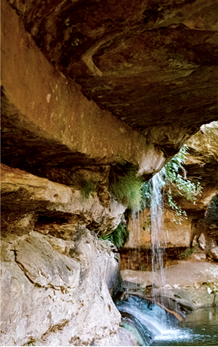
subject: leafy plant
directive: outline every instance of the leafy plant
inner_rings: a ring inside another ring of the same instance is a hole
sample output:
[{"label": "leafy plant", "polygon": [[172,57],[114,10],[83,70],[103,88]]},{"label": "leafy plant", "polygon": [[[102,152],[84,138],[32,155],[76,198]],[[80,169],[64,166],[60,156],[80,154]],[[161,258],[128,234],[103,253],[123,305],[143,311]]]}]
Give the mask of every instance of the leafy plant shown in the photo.
[{"label": "leafy plant", "polygon": [[[185,170],[183,166],[188,152],[186,144],[184,145],[176,155],[166,164],[164,168],[165,172],[165,176],[166,186],[168,186],[167,195],[167,200],[168,204],[172,210],[176,213],[178,219],[174,219],[175,222],[181,224],[182,217],[187,217],[186,213],[181,207],[177,205],[176,201],[173,199],[173,195],[182,196],[191,201],[195,203],[197,196],[201,194],[202,188],[199,182],[196,184],[187,179]],[[183,176],[179,173],[182,171],[183,172]]]},{"label": "leafy plant", "polygon": [[185,259],[189,257],[198,250],[199,244],[197,243],[194,247],[190,248],[188,248],[183,252],[180,254],[180,258],[183,259]]},{"label": "leafy plant", "polygon": [[83,198],[84,199],[88,199],[91,192],[93,192],[95,189],[95,184],[93,182],[89,181],[84,181],[81,187],[81,194]]},{"label": "leafy plant", "polygon": [[[198,195],[201,195],[202,186],[201,188],[199,181],[196,184],[187,179],[185,170],[183,166],[188,152],[187,147],[185,144],[180,150],[165,166],[161,171],[163,175],[164,180],[158,183],[160,187],[165,193],[165,202],[175,213],[174,222],[181,224],[182,218],[187,216],[185,211],[178,205],[173,196],[180,196],[184,197],[188,200],[195,202]],[[153,188],[151,182],[144,182],[142,185],[142,197],[141,208],[150,207],[151,209],[151,204],[156,203],[153,201],[151,201],[152,191]],[[181,172],[184,172],[182,177]]]},{"label": "leafy plant", "polygon": [[136,171],[134,170],[129,170],[127,173],[122,176],[118,176],[114,179],[113,183],[110,184],[110,191],[115,198],[120,201],[124,204],[126,204],[128,209],[129,208],[135,211],[139,211],[141,207],[142,193],[141,186],[142,188],[142,181],[141,177],[136,176]]},{"label": "leafy plant", "polygon": [[151,199],[151,189],[152,189],[151,185],[149,181],[147,181],[143,183],[141,187],[142,196],[141,203],[141,208],[143,211],[146,207],[150,207]]},{"label": "leafy plant", "polygon": [[107,240],[111,242],[118,248],[122,247],[129,239],[129,231],[124,223],[120,223],[118,226],[110,235],[102,236],[98,239],[103,240]]}]

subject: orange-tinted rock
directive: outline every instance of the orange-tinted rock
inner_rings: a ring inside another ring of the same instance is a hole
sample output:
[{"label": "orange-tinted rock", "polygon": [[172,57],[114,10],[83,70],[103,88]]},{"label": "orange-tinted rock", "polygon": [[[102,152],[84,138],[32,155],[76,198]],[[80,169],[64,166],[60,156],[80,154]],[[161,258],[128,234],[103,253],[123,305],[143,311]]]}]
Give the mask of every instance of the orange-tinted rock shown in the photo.
[{"label": "orange-tinted rock", "polygon": [[[173,153],[186,134],[190,134],[196,131],[202,123],[217,119],[217,94],[216,77],[218,72],[217,67],[217,27],[216,5],[213,0],[204,1],[200,0],[188,1],[139,0],[135,1],[127,0],[116,1],[104,0],[85,1],[44,3],[28,0],[23,4],[14,0],[9,1],[16,10],[45,56],[61,71],[68,77],[76,79],[82,86],[83,92],[103,109],[109,110],[127,123],[145,133],[150,138],[150,132],[155,133],[159,126],[166,135],[155,139],[157,144],[164,146],[166,152]],[[180,132],[180,140],[175,138]]]},{"label": "orange-tinted rock", "polygon": [[108,164],[131,164],[138,168],[141,174],[151,174],[162,167],[165,160],[163,152],[152,144],[148,144],[145,137],[118,119],[108,111],[103,111],[92,101],[88,101],[83,95],[79,86],[65,77],[50,64],[35,44],[31,35],[27,34],[19,18],[9,4],[3,1],[2,6],[3,19],[2,52],[2,86],[3,90],[2,111],[2,161],[9,166],[20,168],[38,175],[57,180],[50,172],[58,167],[63,169],[65,176],[70,168],[81,166]]},{"label": "orange-tinted rock", "polygon": [[[183,218],[181,225],[174,222],[174,219],[176,219],[174,212],[170,210],[165,209],[163,210],[162,225],[161,223],[160,237],[157,241],[157,246],[160,242],[160,247],[166,246],[167,248],[176,247],[189,247],[191,240],[192,236],[191,217],[187,219]],[[140,248],[138,247],[147,248],[151,248],[151,238],[150,215],[149,210],[145,210],[139,214],[139,218],[132,217],[129,221],[128,228],[130,232],[129,241],[125,244],[124,248]]]}]

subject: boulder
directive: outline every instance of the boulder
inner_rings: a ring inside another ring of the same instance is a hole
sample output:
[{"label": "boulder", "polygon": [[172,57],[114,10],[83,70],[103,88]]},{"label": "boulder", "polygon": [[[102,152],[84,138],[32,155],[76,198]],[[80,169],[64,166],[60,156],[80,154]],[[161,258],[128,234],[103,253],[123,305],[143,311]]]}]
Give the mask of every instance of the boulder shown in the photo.
[{"label": "boulder", "polygon": [[209,252],[210,257],[215,260],[217,261],[218,259],[218,247],[213,247],[215,248],[212,248]]}]

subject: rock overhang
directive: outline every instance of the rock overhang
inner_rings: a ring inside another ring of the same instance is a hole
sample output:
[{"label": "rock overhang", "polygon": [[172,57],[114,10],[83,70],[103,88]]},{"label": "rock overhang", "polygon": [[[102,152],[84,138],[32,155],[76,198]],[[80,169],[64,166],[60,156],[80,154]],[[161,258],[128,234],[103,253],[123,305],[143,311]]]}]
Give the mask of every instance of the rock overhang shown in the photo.
[{"label": "rock overhang", "polygon": [[96,1],[70,1],[45,3],[29,1],[24,4],[11,0],[10,2],[24,22],[26,27],[46,57],[61,71],[69,78],[74,79],[82,86],[82,91],[88,98],[93,100],[103,109],[108,110],[125,122],[138,130],[147,134],[147,128],[169,126],[180,129],[184,128],[193,133],[203,124],[217,118],[217,90],[216,77],[218,73],[217,46],[217,32],[218,28],[216,12],[217,8],[216,2],[212,0],[206,1],[201,0],[183,1],[135,1],[123,0],[118,2],[106,0]]},{"label": "rock overhang", "polygon": [[[69,168],[96,165],[132,165],[147,179],[162,167],[167,159],[173,156],[188,138],[199,129],[201,124],[217,118],[217,88],[216,84],[217,64],[217,23],[214,15],[215,1],[180,1],[176,4],[171,1],[166,4],[159,0],[150,2],[138,1],[131,3],[127,0],[123,0],[118,4],[112,1],[58,1],[45,3],[28,1],[22,4],[12,0],[8,3],[16,10],[3,3],[4,18],[11,17],[11,22],[3,24],[3,84],[3,127],[2,134],[3,154],[2,159],[5,164],[22,169],[53,180],[58,180],[49,174],[55,168],[63,168],[67,172]],[[15,10],[20,18],[16,17]]]}]

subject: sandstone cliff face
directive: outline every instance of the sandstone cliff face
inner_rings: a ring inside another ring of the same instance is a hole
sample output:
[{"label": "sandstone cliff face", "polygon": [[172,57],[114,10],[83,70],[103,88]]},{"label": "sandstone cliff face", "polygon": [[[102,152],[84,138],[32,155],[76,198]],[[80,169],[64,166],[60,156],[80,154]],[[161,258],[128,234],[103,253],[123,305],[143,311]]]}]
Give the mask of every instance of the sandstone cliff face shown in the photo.
[{"label": "sandstone cliff face", "polygon": [[[217,119],[217,91],[215,81],[217,70],[216,46],[217,42],[217,22],[214,2],[201,0],[176,2],[123,0],[118,3],[106,0],[96,1],[54,1],[50,2],[2,0],[2,165],[1,169],[2,183],[2,246],[1,344],[6,345],[112,345],[135,344],[134,338],[119,329],[120,316],[110,297],[116,282],[118,264],[112,251],[97,239],[97,235],[110,233],[121,221],[125,207],[111,197],[108,189],[110,174],[113,170],[133,168],[146,179],[162,168],[164,164],[203,123]],[[95,188],[87,194],[82,192],[88,181]],[[188,234],[182,244],[190,242]]]},{"label": "sandstone cliff face", "polygon": [[109,208],[102,207],[96,193],[86,198],[82,197],[80,192],[65,186],[32,175],[18,169],[12,169],[2,164],[2,214],[1,269],[1,336],[0,340],[2,345],[21,345],[30,343],[34,345],[72,345],[105,344],[116,345],[122,344],[118,334],[120,315],[111,298],[117,278],[118,264],[110,248],[97,239],[96,232],[108,232],[114,229],[119,223],[124,210],[123,206],[114,201]]},{"label": "sandstone cliff face", "polygon": [[82,87],[83,93],[98,104],[101,109],[108,110],[128,124],[139,130],[149,138],[149,142],[153,142],[171,153],[180,146],[187,136],[196,131],[202,123],[217,119],[217,88],[216,84],[217,68],[217,28],[216,3],[212,0],[176,1],[148,0],[138,0],[133,2],[129,0],[116,1],[102,0],[86,1],[80,0],[45,3],[29,0],[22,3],[15,0],[9,0],[35,41],[49,61],[68,78],[75,79]]}]

